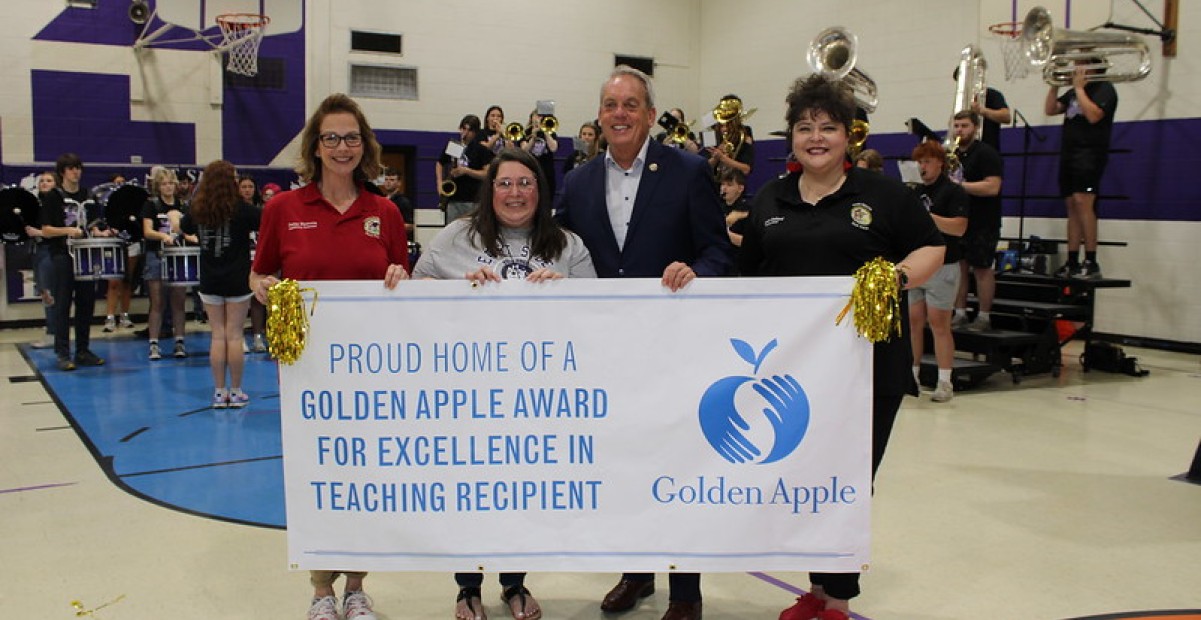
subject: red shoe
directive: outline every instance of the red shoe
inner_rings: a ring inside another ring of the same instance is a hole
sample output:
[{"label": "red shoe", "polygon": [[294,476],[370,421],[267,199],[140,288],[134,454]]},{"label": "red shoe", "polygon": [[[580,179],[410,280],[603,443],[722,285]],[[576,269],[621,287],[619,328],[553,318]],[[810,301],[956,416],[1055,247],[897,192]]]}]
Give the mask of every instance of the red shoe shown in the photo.
[{"label": "red shoe", "polygon": [[811,593],[807,593],[801,597],[797,598],[797,602],[793,606],[782,611],[778,620],[811,620],[818,617],[819,613],[825,610],[825,601]]},{"label": "red shoe", "polygon": [[849,620],[849,616],[846,613],[839,610],[831,609],[827,609],[822,611],[816,616],[816,620]]}]

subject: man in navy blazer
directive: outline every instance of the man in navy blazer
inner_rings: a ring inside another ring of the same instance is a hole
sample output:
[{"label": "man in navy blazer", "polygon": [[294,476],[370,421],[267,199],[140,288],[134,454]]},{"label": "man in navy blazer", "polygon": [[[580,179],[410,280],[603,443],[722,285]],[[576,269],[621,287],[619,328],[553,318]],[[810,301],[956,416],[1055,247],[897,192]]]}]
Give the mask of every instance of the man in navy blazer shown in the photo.
[{"label": "man in navy blazer", "polygon": [[[599,277],[661,277],[663,285],[675,292],[696,277],[728,275],[732,266],[732,247],[729,242],[720,201],[707,160],[683,150],[666,147],[648,138],[657,117],[650,77],[635,69],[620,65],[602,86],[598,120],[608,147],[603,157],[596,157],[567,174],[555,211],[561,223],[580,236],[589,250]],[[670,574],[670,605],[662,620],[701,620],[700,575],[695,573]],[[654,593],[653,573],[626,573],[600,604],[606,613],[631,610],[639,600]]]},{"label": "man in navy blazer", "polygon": [[662,277],[664,285],[675,291],[696,276],[726,276],[732,268],[732,251],[725,228],[720,199],[706,161],[699,156],[649,140],[650,130],[657,117],[653,102],[653,87],[644,73],[625,66],[617,68],[603,86],[598,120],[608,147],[603,157],[596,157],[568,174],[555,209],[560,222],[581,237],[590,252],[599,277]]}]

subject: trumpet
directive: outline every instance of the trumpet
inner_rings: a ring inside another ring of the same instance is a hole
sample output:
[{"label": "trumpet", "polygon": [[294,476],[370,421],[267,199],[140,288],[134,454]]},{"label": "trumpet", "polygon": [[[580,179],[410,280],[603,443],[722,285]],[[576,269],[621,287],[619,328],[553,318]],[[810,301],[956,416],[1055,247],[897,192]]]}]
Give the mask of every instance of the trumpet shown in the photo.
[{"label": "trumpet", "polygon": [[453,195],[457,190],[457,184],[452,180],[447,179],[440,184],[438,192],[440,196],[447,198]]},{"label": "trumpet", "polygon": [[684,144],[689,140],[690,130],[690,124],[678,123],[672,127],[669,133],[671,140],[679,144]]},{"label": "trumpet", "polygon": [[857,36],[842,27],[834,26],[821,31],[810,44],[807,53],[808,64],[816,72],[824,74],[848,86],[858,106],[869,113],[875,112],[878,103],[876,83],[863,72],[855,68],[857,57]]},{"label": "trumpet", "polygon": [[545,134],[550,135],[556,134],[559,127],[559,122],[555,116],[544,116],[541,120],[539,127]]},{"label": "trumpet", "polygon": [[512,144],[515,144],[525,139],[525,130],[521,123],[515,122],[511,122],[505,126],[503,133],[506,141]]},{"label": "trumpet", "polygon": [[1028,12],[1023,23],[1021,42],[1024,54],[1033,65],[1042,67],[1044,82],[1053,86],[1071,86],[1075,68],[1082,67],[1088,72],[1087,81],[1129,82],[1143,79],[1151,73],[1151,57],[1149,47],[1141,38],[1122,34],[1067,30],[1054,27],[1049,13],[1043,7],[1035,7]]}]

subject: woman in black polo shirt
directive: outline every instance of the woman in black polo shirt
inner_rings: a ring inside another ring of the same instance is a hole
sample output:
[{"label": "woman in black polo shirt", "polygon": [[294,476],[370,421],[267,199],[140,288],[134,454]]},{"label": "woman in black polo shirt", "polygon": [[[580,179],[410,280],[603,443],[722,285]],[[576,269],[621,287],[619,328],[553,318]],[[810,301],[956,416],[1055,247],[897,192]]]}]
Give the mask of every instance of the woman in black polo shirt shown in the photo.
[{"label": "woman in black polo shirt", "polygon": [[[906,288],[921,284],[942,265],[944,241],[922,204],[902,183],[884,175],[848,166],[846,158],[850,125],[855,118],[855,103],[841,84],[818,74],[797,80],[787,98],[787,120],[792,152],[802,169],[769,182],[756,196],[744,234],[738,262],[741,274],[748,276],[807,276],[852,275],[860,267],[879,256],[897,265],[900,284]],[[905,307],[902,303],[902,334],[875,344],[873,390],[873,475],[879,464],[903,395],[918,394],[911,370],[911,355]],[[849,600],[859,594],[858,573],[810,573],[811,591],[782,613],[779,620],[806,620],[822,614],[822,620],[843,620],[849,616]]]}]

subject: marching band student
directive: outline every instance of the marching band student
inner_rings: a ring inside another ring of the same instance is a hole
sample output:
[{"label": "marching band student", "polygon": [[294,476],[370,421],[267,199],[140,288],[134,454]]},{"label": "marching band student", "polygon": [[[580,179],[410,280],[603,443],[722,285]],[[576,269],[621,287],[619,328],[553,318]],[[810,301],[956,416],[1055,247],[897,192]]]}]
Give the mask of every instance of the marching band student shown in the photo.
[{"label": "marching band student", "polygon": [[878,172],[883,172],[884,165],[884,161],[880,152],[874,149],[864,149],[855,159],[855,164],[857,167],[864,168]]},{"label": "marching band student", "polygon": [[[695,136],[692,131],[687,131],[687,138],[682,142],[675,141],[671,132],[665,130],[656,135],[654,139],[663,145],[678,148],[683,148],[693,153],[700,152],[700,147],[695,140]],[[686,123],[684,110],[678,108],[672,108],[667,113],[676,119],[676,123]]]},{"label": "marching band student", "polygon": [[484,147],[495,154],[507,146],[517,146],[515,145],[508,145],[503,134],[505,114],[502,108],[497,105],[492,105],[487,110],[485,116],[483,131],[479,134],[478,138]]},{"label": "marching band student", "polygon": [[[545,117],[534,110],[529,114],[529,123],[525,132],[526,136],[521,144],[521,148],[535,157],[542,169],[551,196],[555,196],[556,186],[554,156],[558,149],[558,142],[554,133],[544,131],[541,126]],[[548,204],[543,207],[548,209],[552,206]]]},{"label": "marching band student", "polygon": [[[301,153],[297,171],[305,184],[297,190],[281,193],[263,213],[261,234],[249,280],[256,299],[266,304],[269,289],[280,281],[274,274],[297,280],[377,280],[390,290],[408,276],[408,250],[404,222],[392,202],[367,190],[364,183],[379,176],[381,147],[356,101],[339,93],[328,96],[310,117],[300,137]],[[376,620],[370,599],[362,590],[366,572],[342,571],[310,571],[310,580],[315,592],[308,613],[309,620]],[[343,573],[346,577],[342,614],[338,613],[334,582]]]},{"label": "marching band student", "polygon": [[480,120],[476,115],[468,114],[462,118],[459,124],[460,142],[463,148],[462,152],[456,159],[444,152],[435,165],[435,180],[440,189],[445,181],[454,181],[455,191],[447,197],[446,210],[446,222],[449,223],[466,215],[474,208],[480,185],[480,180],[484,175],[484,169],[493,156],[476,138],[480,130]]},{"label": "marching band student", "polygon": [[588,122],[581,125],[578,132],[573,154],[565,160],[564,174],[595,157],[601,151],[598,138],[599,131],[594,122]]},{"label": "marching band student", "polygon": [[[975,138],[980,121],[978,115],[967,110],[958,112],[953,116],[952,129],[959,142],[957,153],[961,166],[959,173],[950,177],[962,186],[969,196],[968,227],[962,237],[963,258],[960,262],[960,278],[954,313],[963,327],[975,331],[991,329],[990,313],[995,294],[996,279],[993,265],[1002,225],[1002,204],[1000,193],[1002,185],[1003,165],[1000,155],[994,148]],[[966,322],[966,309],[969,275],[975,278],[979,312],[973,321]]]},{"label": "marching band student", "polygon": [[[89,203],[89,190],[80,185],[83,165],[79,157],[72,152],[60,156],[56,162],[55,170],[59,186],[43,195],[40,210],[43,237],[48,245],[52,268],[53,325],[54,345],[58,369],[65,371],[72,371],[78,366],[99,366],[106,363],[89,349],[91,321],[94,315],[95,293],[95,281],[75,280],[74,265],[69,253],[67,240],[84,237],[88,229],[93,236],[111,236],[111,231],[101,231],[89,225],[95,215],[87,213],[85,203]],[[70,357],[70,313],[73,301],[75,309],[74,329],[76,341],[75,357]]]},{"label": "marching band student", "polygon": [[[183,208],[183,200],[177,196],[178,181],[174,171],[160,167],[155,169],[152,179],[152,197],[147,200],[142,209],[143,234],[145,241],[144,280],[149,288],[150,306],[148,317],[149,350],[148,357],[152,361],[161,359],[161,350],[158,342],[162,325],[164,288],[162,272],[162,248],[181,245],[181,238],[176,232]],[[187,357],[184,341],[186,322],[185,311],[186,287],[170,285],[168,295],[171,314],[171,324],[175,340],[172,355],[177,358]]]},{"label": "marching band student", "polygon": [[[744,124],[743,119],[748,113],[742,112],[725,123],[718,123],[713,126],[717,136],[718,144],[704,149],[716,177],[720,175],[723,169],[730,168],[737,170],[749,179],[754,161],[754,145],[753,132],[750,127]],[[736,100],[741,105],[741,100],[737,95],[727,94],[722,99]],[[734,147],[732,152],[726,151],[730,146]]]},{"label": "marching band student", "polygon": [[[249,286],[251,232],[258,229],[261,210],[246,200],[245,177],[238,179],[232,164],[220,160],[209,164],[202,174],[187,215],[183,217],[180,227],[190,241],[200,245],[200,294],[208,318],[211,331],[210,366],[214,382],[213,408],[240,408],[248,405],[249,397],[241,388],[244,364],[243,349],[243,328],[252,295]],[[226,372],[228,368],[230,388],[226,389]]]},{"label": "marching band student", "polygon": [[[34,268],[35,288],[42,302],[46,325],[44,333],[41,339],[30,345],[38,349],[54,347],[53,322],[54,302],[53,293],[53,265],[49,246],[40,226],[26,226],[26,234],[35,240]],[[39,209],[44,199],[44,195],[54,190],[57,185],[54,171],[46,171],[37,176],[37,193],[39,201]]]}]

